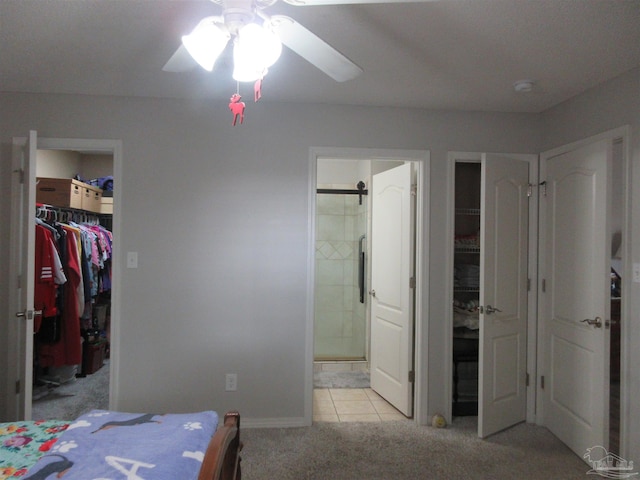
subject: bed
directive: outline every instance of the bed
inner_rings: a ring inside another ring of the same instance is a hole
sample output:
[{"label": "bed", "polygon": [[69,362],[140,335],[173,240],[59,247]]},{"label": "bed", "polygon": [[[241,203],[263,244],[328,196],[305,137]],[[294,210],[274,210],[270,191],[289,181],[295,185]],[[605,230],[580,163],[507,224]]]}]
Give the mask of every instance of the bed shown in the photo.
[{"label": "bed", "polygon": [[42,480],[60,478],[65,480],[86,479],[114,480],[119,479],[142,480],[146,479],[161,480],[240,480],[240,416],[238,412],[228,412],[220,423],[217,412],[211,411],[182,414],[149,414],[127,413],[102,410],[94,410],[70,422],[53,420],[0,423],[0,479]]}]

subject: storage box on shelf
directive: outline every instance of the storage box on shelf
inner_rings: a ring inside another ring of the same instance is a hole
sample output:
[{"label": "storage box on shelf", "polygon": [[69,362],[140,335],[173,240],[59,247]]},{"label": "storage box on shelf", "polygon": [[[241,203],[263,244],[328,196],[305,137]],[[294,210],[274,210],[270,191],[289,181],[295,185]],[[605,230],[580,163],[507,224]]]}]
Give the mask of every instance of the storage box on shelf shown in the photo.
[{"label": "storage box on shelf", "polygon": [[73,179],[49,178],[38,177],[36,181],[36,202],[60,207],[82,209],[83,188],[84,183]]},{"label": "storage box on shelf", "polygon": [[83,188],[82,209],[88,211],[96,213],[101,213],[101,205],[102,191],[100,188],[87,184],[83,184]]},{"label": "storage box on shelf", "polygon": [[103,214],[113,214],[113,197],[104,197],[104,195],[101,199],[100,213]]},{"label": "storage box on shelf", "polygon": [[96,213],[101,213],[101,204],[102,190],[96,187],[74,179],[38,177],[36,181],[36,202],[63,208],[69,208],[80,209]]}]

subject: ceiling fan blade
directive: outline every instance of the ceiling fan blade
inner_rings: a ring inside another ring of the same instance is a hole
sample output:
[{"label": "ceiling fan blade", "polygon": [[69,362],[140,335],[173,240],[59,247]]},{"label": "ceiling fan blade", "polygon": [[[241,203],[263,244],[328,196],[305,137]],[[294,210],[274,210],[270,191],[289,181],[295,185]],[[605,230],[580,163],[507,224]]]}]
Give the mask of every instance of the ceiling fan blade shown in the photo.
[{"label": "ceiling fan blade", "polygon": [[163,67],[162,70],[166,72],[183,72],[193,70],[197,65],[197,63],[189,53],[184,45],[181,42],[180,46],[169,59]]},{"label": "ceiling fan blade", "polygon": [[338,82],[343,82],[354,78],[361,74],[363,70],[339,52],[310,31],[289,17],[281,15],[273,15],[269,20],[282,43]]},{"label": "ceiling fan blade", "polygon": [[331,5],[356,4],[365,4],[384,3],[388,4],[399,3],[423,3],[436,1],[438,0],[283,0],[288,4],[296,6],[308,6]]}]

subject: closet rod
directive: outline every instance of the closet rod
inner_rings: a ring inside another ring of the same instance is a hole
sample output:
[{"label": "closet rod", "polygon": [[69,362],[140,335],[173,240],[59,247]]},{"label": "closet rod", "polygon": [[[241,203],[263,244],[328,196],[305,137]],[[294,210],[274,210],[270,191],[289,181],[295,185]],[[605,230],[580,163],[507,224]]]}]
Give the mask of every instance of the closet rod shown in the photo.
[{"label": "closet rod", "polygon": [[51,220],[64,222],[70,220],[79,223],[89,223],[100,224],[102,219],[108,216],[95,213],[91,213],[85,210],[76,209],[67,207],[59,207],[47,204],[36,204],[36,217],[46,220]]}]

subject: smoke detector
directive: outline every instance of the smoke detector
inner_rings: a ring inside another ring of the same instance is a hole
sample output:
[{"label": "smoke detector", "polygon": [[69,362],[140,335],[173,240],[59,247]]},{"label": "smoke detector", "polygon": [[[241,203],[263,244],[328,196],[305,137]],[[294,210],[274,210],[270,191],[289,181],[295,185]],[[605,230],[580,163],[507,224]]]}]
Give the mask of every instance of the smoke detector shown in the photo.
[{"label": "smoke detector", "polygon": [[532,80],[517,80],[513,85],[514,90],[519,93],[524,93],[531,92],[533,89],[535,82]]}]

